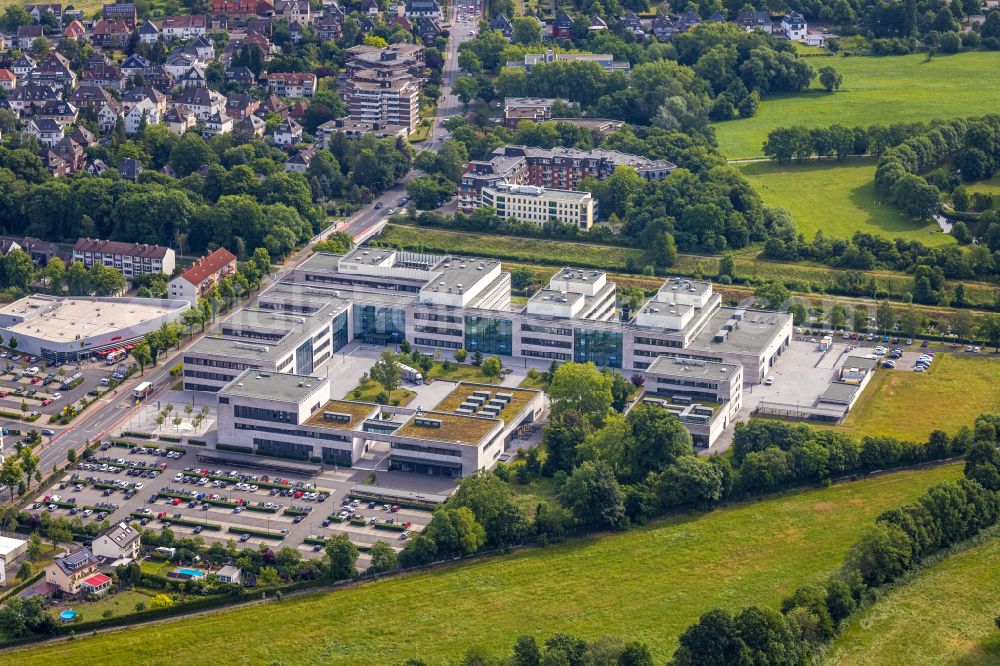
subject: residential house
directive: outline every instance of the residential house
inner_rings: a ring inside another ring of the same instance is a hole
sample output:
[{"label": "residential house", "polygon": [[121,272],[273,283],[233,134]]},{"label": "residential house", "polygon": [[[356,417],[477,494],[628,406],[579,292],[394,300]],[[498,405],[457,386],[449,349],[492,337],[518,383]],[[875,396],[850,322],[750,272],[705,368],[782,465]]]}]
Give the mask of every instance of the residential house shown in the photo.
[{"label": "residential house", "polygon": [[573,35],[573,19],[564,11],[560,11],[555,18],[552,25],[552,37],[558,39],[571,39]]},{"label": "residential house", "polygon": [[139,37],[140,41],[148,45],[154,44],[161,39],[161,32],[157,25],[150,20],[148,18],[138,30]]},{"label": "residential house", "polygon": [[240,93],[235,93],[227,97],[225,108],[225,114],[236,121],[253,114],[260,106],[260,100],[253,96]]},{"label": "residential house", "polygon": [[285,118],[275,129],[273,135],[273,140],[276,145],[283,146],[291,146],[302,142],[302,127],[298,122],[291,118]]},{"label": "residential house", "polygon": [[22,54],[16,59],[11,67],[11,69],[16,76],[22,79],[26,79],[29,77],[30,73],[36,66],[36,62],[26,54]]},{"label": "residential house", "polygon": [[309,72],[302,73],[298,72],[276,72],[274,73],[262,74],[262,78],[266,77],[266,84],[270,91],[279,96],[290,98],[311,97],[316,93],[317,79],[316,74]]},{"label": "residential house", "polygon": [[127,44],[131,35],[131,30],[126,22],[120,19],[101,19],[95,23],[91,31],[90,39],[93,44],[104,48],[124,48]]},{"label": "residential house", "polygon": [[330,41],[338,39],[341,35],[342,31],[342,21],[332,16],[326,16],[315,23],[314,28],[318,37],[322,41]]},{"label": "residential house", "polygon": [[291,38],[294,43],[298,43],[302,41],[305,36],[305,29],[303,24],[297,21],[292,21],[289,26],[289,30]]},{"label": "residential house", "polygon": [[89,110],[96,113],[110,100],[114,100],[113,96],[106,90],[98,86],[85,83],[83,83],[71,92],[67,99],[71,103],[81,110]]},{"label": "residential house", "polygon": [[702,22],[702,20],[698,13],[692,9],[688,9],[675,24],[681,32],[685,32]]},{"label": "residential house", "polygon": [[82,83],[115,89],[121,92],[125,86],[125,77],[121,70],[116,65],[110,64],[102,64],[85,67],[82,77]]},{"label": "residential house", "polygon": [[162,117],[166,110],[168,97],[157,89],[147,85],[147,86],[138,87],[131,88],[122,95],[121,100],[123,112],[127,114],[131,110],[133,106],[144,100],[149,100],[155,105],[158,115]]},{"label": "residential house", "polygon": [[213,115],[223,110],[227,99],[218,92],[202,87],[185,89],[177,99],[176,102],[184,105],[193,112],[200,121],[204,121]]},{"label": "residential house", "polygon": [[0,87],[8,91],[11,91],[15,89],[17,85],[17,75],[13,72],[7,69],[0,68]]},{"label": "residential house", "polygon": [[273,34],[273,21],[271,17],[267,16],[259,16],[245,20],[245,32],[248,36],[255,32],[269,40]]},{"label": "residential house", "polygon": [[437,0],[406,0],[404,7],[404,16],[412,18],[420,17],[439,18],[442,16],[441,8]]},{"label": "residential house", "polygon": [[44,28],[40,25],[25,25],[19,27],[15,35],[14,41],[17,48],[26,49],[30,48],[35,39],[44,38]]},{"label": "residential house", "polygon": [[154,66],[143,69],[142,76],[145,84],[165,93],[170,91],[173,87],[173,75],[163,66]]},{"label": "residential house", "polygon": [[289,23],[297,22],[303,25],[311,24],[312,18],[310,4],[308,0],[275,0],[274,4],[273,15],[276,18],[286,19]]},{"label": "residential house", "polygon": [[204,64],[193,54],[178,49],[170,53],[167,58],[164,68],[175,80],[194,66]]},{"label": "residential house", "polygon": [[31,71],[30,78],[33,82],[50,86],[57,91],[71,91],[76,84],[77,77],[68,60],[57,51],[53,51]]},{"label": "residential house", "polygon": [[120,103],[112,97],[104,103],[98,111],[97,118],[99,130],[104,134],[113,130],[122,116],[123,111]]},{"label": "residential house", "polygon": [[147,125],[158,124],[161,119],[161,114],[156,104],[149,99],[144,99],[137,103],[125,114],[124,121],[126,134],[131,135],[135,134],[140,131],[143,124]]},{"label": "residential house", "polygon": [[175,85],[179,85],[183,88],[206,87],[207,83],[205,68],[199,64],[191,67],[179,76],[175,78]]},{"label": "residential house", "polygon": [[706,20],[706,22],[713,23],[718,23],[725,22],[726,20],[725,16],[717,9],[712,12],[712,13]]},{"label": "residential house", "polygon": [[159,29],[160,33],[164,39],[177,39],[184,41],[201,36],[206,34],[207,25],[206,16],[202,15],[188,15],[184,16],[172,16],[164,17],[159,23]]},{"label": "residential house", "polygon": [[94,555],[112,562],[126,564],[130,561],[135,561],[139,559],[141,554],[141,540],[139,530],[123,521],[107,530],[93,540],[91,548]]},{"label": "residential house", "polygon": [[60,256],[60,250],[58,245],[32,237],[25,237],[21,244],[23,249],[32,259],[34,263],[41,266],[45,266],[48,260],[55,256]]},{"label": "residential house", "polygon": [[240,43],[241,47],[246,46],[257,48],[262,58],[266,58],[272,49],[272,45],[269,39],[262,33],[256,30],[248,32],[245,38]]},{"label": "residential house", "polygon": [[6,256],[12,251],[16,249],[18,250],[22,249],[20,244],[15,241],[11,239],[0,239],[0,256]]},{"label": "residential house", "polygon": [[506,38],[510,39],[512,37],[513,27],[511,20],[506,15],[501,13],[492,20],[489,25],[490,29],[494,30],[498,30],[502,32]]},{"label": "residential house", "polygon": [[21,115],[30,115],[48,101],[59,101],[59,96],[51,86],[34,83],[28,84],[19,86],[9,94],[7,100],[12,110]]},{"label": "residential house", "polygon": [[213,42],[203,34],[195,37],[192,42],[185,46],[184,50],[193,54],[202,61],[207,62],[215,59],[215,48]]},{"label": "residential house", "polygon": [[84,169],[88,174],[99,177],[107,171],[107,166],[101,159],[93,159],[87,163]]},{"label": "residential house", "polygon": [[102,12],[103,18],[107,20],[120,20],[124,22],[132,29],[136,27],[138,18],[136,5],[133,3],[114,3],[110,4],[104,4]]},{"label": "residential house", "polygon": [[217,111],[207,118],[204,122],[202,133],[203,138],[209,139],[215,136],[232,132],[233,128],[233,119],[228,116],[222,111]]},{"label": "residential house", "polygon": [[270,95],[261,101],[261,105],[254,114],[265,120],[269,114],[273,113],[282,118],[288,117],[288,107],[280,98],[275,95]]},{"label": "residential house", "polygon": [[301,123],[303,120],[309,107],[308,101],[300,98],[289,110],[289,116],[297,120]]},{"label": "residential house", "polygon": [[233,565],[226,565],[214,573],[220,583],[231,584],[240,584],[242,580],[242,571],[240,568]]},{"label": "residential house", "polygon": [[645,29],[639,17],[632,11],[627,11],[621,20],[623,29],[633,34],[637,40],[642,40],[645,36]]},{"label": "residential house", "polygon": [[424,44],[430,46],[434,45],[438,37],[442,35],[442,28],[436,19],[425,17],[416,19],[415,32],[420,38]]},{"label": "residential house", "polygon": [[735,22],[747,32],[751,32],[758,29],[768,34],[772,33],[773,22],[768,12],[745,9],[739,12]]},{"label": "residential house", "polygon": [[139,179],[139,174],[146,170],[142,166],[142,162],[130,157],[125,157],[118,164],[118,175],[124,179],[132,181],[133,183]]},{"label": "residential house", "polygon": [[45,581],[55,586],[64,593],[72,595],[81,594],[101,594],[111,587],[112,579],[104,574],[99,573],[97,568],[98,560],[89,549],[84,548],[73,553],[60,555],[55,558],[45,569]]},{"label": "residential house", "polygon": [[522,61],[508,61],[505,66],[522,68],[529,72],[535,65],[560,61],[576,61],[595,62],[607,71],[621,71],[627,75],[631,69],[628,61],[618,61],[610,54],[576,53],[556,53],[550,48],[544,53],[533,53],[525,54]]},{"label": "residential house", "polygon": [[58,3],[44,3],[42,4],[29,4],[25,6],[25,9],[35,22],[40,21],[43,14],[48,13],[52,14],[58,17],[62,17],[62,5]]},{"label": "residential house", "polygon": [[171,274],[175,266],[175,254],[173,249],[162,246],[85,238],[80,238],[76,243],[73,250],[73,262],[81,262],[89,270],[96,262],[117,269],[126,277],[148,274]]},{"label": "residential house", "polygon": [[259,0],[213,0],[212,5],[212,13],[243,16],[255,16],[258,12]]},{"label": "residential house", "polygon": [[52,119],[37,119],[33,118],[27,121],[22,131],[22,137],[27,139],[34,138],[43,146],[50,148],[63,138],[64,127]]},{"label": "residential house", "polygon": [[49,100],[44,103],[35,112],[34,117],[39,120],[52,120],[58,123],[61,127],[65,128],[77,121],[79,113],[76,107],[67,101],[59,100]]},{"label": "residential house", "polygon": [[802,14],[792,11],[785,15],[781,21],[781,30],[788,39],[794,41],[805,41],[808,33],[806,20]]},{"label": "residential house", "polygon": [[129,80],[133,79],[137,75],[143,74],[144,70],[150,66],[150,62],[142,56],[137,54],[133,54],[125,59],[120,66],[121,73]]},{"label": "residential house", "polygon": [[183,134],[190,128],[196,125],[197,119],[194,113],[183,104],[175,104],[165,115],[162,120],[171,132],[179,136]]},{"label": "residential house", "polygon": [[62,30],[62,38],[74,41],[82,39],[86,34],[86,30],[82,23],[77,20],[73,20]]},{"label": "residential house", "polygon": [[68,138],[79,145],[83,148],[88,148],[97,144],[97,140],[93,133],[83,126],[76,126]]},{"label": "residential house", "polygon": [[234,126],[234,132],[243,132],[247,136],[252,135],[259,138],[263,138],[266,128],[266,122],[261,118],[255,114],[251,114],[238,121]]},{"label": "residential house", "polygon": [[224,75],[224,79],[227,83],[231,82],[235,83],[245,90],[256,83],[256,78],[252,71],[248,68],[243,66],[236,67],[232,67],[226,70]]},{"label": "residential house", "polygon": [[167,293],[169,298],[186,300],[192,303],[216,286],[224,278],[236,272],[236,256],[224,248],[219,248],[195,262],[191,267],[169,282]]},{"label": "residential house", "polygon": [[317,150],[313,148],[309,148],[300,150],[294,155],[284,162],[284,172],[305,174],[312,159],[315,155]]},{"label": "residential house", "polygon": [[412,33],[413,29],[413,25],[407,17],[403,16],[394,16],[389,23],[390,27],[397,25],[402,28],[406,31]]},{"label": "residential house", "polygon": [[332,17],[336,19],[342,23],[346,17],[346,13],[342,6],[335,0],[323,0],[323,11],[325,16]]},{"label": "residential house", "polygon": [[53,146],[47,153],[45,157],[48,168],[56,175],[70,175],[79,171],[85,167],[86,159],[85,146],[80,144],[70,136],[62,139]]}]

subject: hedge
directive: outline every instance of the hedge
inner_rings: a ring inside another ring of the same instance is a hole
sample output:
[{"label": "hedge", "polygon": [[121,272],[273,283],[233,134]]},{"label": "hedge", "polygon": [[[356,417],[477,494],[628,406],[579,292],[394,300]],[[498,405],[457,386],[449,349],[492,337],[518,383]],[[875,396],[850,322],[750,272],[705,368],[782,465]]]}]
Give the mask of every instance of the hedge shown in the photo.
[{"label": "hedge", "polygon": [[342,523],[343,519],[339,516],[335,514],[331,514],[333,515],[328,516],[328,518],[331,522],[338,523]]},{"label": "hedge", "polygon": [[[182,441],[182,437],[163,435],[161,435],[157,438],[161,441],[165,441],[169,442],[178,443]],[[168,446],[168,450],[170,450]]]},{"label": "hedge", "polygon": [[187,444],[191,445],[202,446],[206,446],[207,444],[206,440],[188,438]]},{"label": "hedge", "polygon": [[0,411],[0,417],[2,417],[17,420],[22,420],[30,422],[33,422],[40,418],[40,415],[28,416],[27,413],[19,413],[7,411],[3,410],[5,411]]},{"label": "hedge", "polygon": [[377,503],[394,505],[405,508],[428,511],[433,511],[435,506],[428,503],[409,502],[398,500],[390,500],[380,499],[370,496],[353,493],[348,494],[353,499],[358,499],[365,502],[375,501]]},{"label": "hedge", "polygon": [[264,506],[257,504],[259,505],[244,505],[244,509],[249,510],[267,513],[277,513],[278,509],[277,507],[268,507]]},{"label": "hedge", "polygon": [[362,519],[352,519],[350,520],[350,524],[356,526],[362,526],[362,527],[367,525],[367,521],[365,519],[361,518]]},{"label": "hedge", "polygon": [[215,448],[218,450],[251,454],[253,454],[253,450],[251,447],[247,447],[217,443]]},{"label": "hedge", "polygon": [[166,446],[165,449],[166,451],[171,452],[181,453],[182,455],[187,453],[186,449],[179,447]]},{"label": "hedge", "polygon": [[400,532],[404,531],[408,528],[401,524],[397,523],[387,524],[389,523],[377,523],[373,526],[377,529]]},{"label": "hedge", "polygon": [[308,512],[300,509],[287,508],[283,510],[283,515],[292,516],[303,516],[308,515]]},{"label": "hedge", "polygon": [[311,545],[325,545],[326,539],[318,537],[310,536],[303,539],[303,543]]},{"label": "hedge", "polygon": [[130,431],[122,431],[119,436],[122,437],[133,437],[143,439],[152,439],[153,435],[149,433]]},{"label": "hedge", "polygon": [[279,533],[255,529],[230,526],[227,531],[234,534],[248,534],[262,538],[278,540],[284,540],[286,535]]},{"label": "hedge", "polygon": [[158,520],[162,522],[167,522],[173,525],[180,525],[194,527],[200,526],[204,529],[212,531],[217,531],[221,530],[221,525],[209,523],[204,523],[194,520],[184,518],[176,519],[167,516]]}]

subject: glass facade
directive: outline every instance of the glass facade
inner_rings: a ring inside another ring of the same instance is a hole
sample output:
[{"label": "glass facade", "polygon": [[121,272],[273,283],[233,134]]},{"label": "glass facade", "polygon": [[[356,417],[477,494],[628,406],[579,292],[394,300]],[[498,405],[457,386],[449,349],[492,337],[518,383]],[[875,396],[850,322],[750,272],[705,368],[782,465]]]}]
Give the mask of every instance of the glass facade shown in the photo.
[{"label": "glass facade", "polygon": [[622,333],[618,331],[609,331],[582,329],[574,329],[574,361],[581,363],[592,362],[601,367],[622,368]]},{"label": "glass facade", "polygon": [[348,340],[348,314],[346,311],[334,317],[331,328],[331,338],[333,346],[332,352],[337,352],[347,344]]},{"label": "glass facade", "polygon": [[512,355],[512,321],[503,319],[491,319],[483,317],[465,316],[465,348],[471,353],[479,352],[483,354]]},{"label": "glass facade", "polygon": [[309,339],[297,348],[295,354],[295,366],[298,374],[310,374],[313,370],[313,340]]},{"label": "glass facade", "polygon": [[400,309],[375,306],[354,304],[354,337],[359,338],[367,344],[376,344],[401,343],[405,338],[405,312]]}]

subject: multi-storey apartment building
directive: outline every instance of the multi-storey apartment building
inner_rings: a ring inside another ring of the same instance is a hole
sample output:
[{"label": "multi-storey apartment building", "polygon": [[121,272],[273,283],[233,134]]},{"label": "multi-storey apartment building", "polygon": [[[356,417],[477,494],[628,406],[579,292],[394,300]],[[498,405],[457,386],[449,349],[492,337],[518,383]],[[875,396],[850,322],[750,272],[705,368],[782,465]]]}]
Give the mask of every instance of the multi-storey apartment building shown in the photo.
[{"label": "multi-storey apartment building", "polygon": [[73,252],[73,261],[82,263],[88,269],[98,263],[117,269],[126,277],[160,273],[171,274],[175,266],[175,254],[173,249],[162,246],[85,238],[81,238],[76,242]]},{"label": "multi-storey apartment building", "polygon": [[276,72],[262,75],[270,91],[281,97],[296,98],[311,97],[316,93],[317,79],[315,74],[308,72]]},{"label": "multi-storey apartment building", "polygon": [[551,221],[572,225],[581,229],[588,229],[593,225],[595,217],[595,208],[593,196],[590,192],[585,192],[551,189],[528,185],[516,185],[505,183],[500,183],[494,186],[482,188],[480,205],[493,207],[501,219],[513,219],[536,224],[542,226]]},{"label": "multi-storey apartment building", "polygon": [[168,283],[168,293],[170,298],[186,300],[193,303],[217,285],[220,280],[236,271],[236,256],[224,248],[220,248],[201,258],[190,268]]}]

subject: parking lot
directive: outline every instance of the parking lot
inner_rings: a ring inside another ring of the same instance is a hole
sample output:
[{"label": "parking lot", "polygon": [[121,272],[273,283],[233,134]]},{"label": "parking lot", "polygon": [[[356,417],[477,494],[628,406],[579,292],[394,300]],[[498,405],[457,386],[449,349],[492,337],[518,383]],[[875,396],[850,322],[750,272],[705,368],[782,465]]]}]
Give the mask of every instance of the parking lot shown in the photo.
[{"label": "parking lot", "polygon": [[[407,536],[424,528],[432,516],[430,511],[348,500],[349,490],[364,481],[370,472],[362,470],[324,470],[319,476],[294,478],[239,468],[211,469],[196,462],[194,454],[104,444],[88,461],[83,461],[51,487],[39,493],[32,511],[48,511],[54,516],[77,517],[85,522],[135,520],[151,530],[167,526],[178,536],[198,535],[207,542],[232,540],[247,548],[292,546],[306,557],[322,557],[322,548],[307,540],[324,539],[343,531],[359,547],[369,546],[381,539],[399,551],[406,545],[403,528]],[[358,561],[359,570],[368,567],[369,560],[363,552]]]},{"label": "parking lot", "polygon": [[41,359],[7,350],[0,352],[0,411],[28,416],[41,413],[41,417],[31,424],[38,430],[49,424],[48,416],[58,414],[68,405],[76,404],[84,397],[92,399],[100,393],[113,389],[115,382],[112,374],[124,375],[126,368],[122,365],[108,366],[100,359],[59,366],[49,366]]}]

